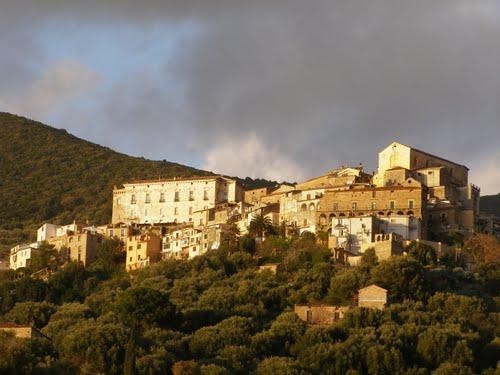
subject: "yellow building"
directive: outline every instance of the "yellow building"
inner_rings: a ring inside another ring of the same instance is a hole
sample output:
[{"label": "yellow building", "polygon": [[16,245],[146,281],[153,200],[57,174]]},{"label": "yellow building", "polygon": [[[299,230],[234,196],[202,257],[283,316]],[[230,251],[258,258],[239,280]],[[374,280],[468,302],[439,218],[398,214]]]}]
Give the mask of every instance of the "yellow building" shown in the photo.
[{"label": "yellow building", "polygon": [[161,260],[161,241],[160,237],[152,233],[126,237],[125,247],[126,249],[126,270],[131,271],[145,267],[150,264],[155,263]]}]

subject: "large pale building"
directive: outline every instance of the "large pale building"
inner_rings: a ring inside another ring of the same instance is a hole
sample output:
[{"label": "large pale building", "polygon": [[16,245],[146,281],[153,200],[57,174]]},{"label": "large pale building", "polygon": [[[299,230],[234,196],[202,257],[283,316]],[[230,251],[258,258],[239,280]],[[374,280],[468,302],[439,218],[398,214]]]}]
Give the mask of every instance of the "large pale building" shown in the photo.
[{"label": "large pale building", "polygon": [[462,165],[397,142],[394,142],[379,153],[378,170],[373,179],[373,183],[378,187],[391,187],[397,185],[410,178],[418,180],[427,190],[425,204],[428,215],[427,227],[432,232],[460,231],[464,233],[470,233],[474,231],[479,210],[479,203],[480,189],[468,181],[468,168]]},{"label": "large pale building", "polygon": [[115,188],[113,192],[113,201],[112,224],[120,223],[141,225],[185,223],[193,223],[200,218],[200,212],[210,209],[221,203],[234,203],[243,201],[243,191],[239,183],[235,180],[219,176],[207,176],[203,177],[177,178],[164,180],[140,181],[123,184],[123,188]]}]

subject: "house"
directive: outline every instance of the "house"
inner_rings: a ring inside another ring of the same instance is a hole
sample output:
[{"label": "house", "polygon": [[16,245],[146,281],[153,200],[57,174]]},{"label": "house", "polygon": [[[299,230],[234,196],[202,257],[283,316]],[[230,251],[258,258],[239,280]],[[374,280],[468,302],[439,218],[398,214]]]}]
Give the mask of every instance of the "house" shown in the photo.
[{"label": "house", "polygon": [[145,267],[152,263],[155,263],[161,260],[161,241],[160,237],[152,233],[146,233],[148,234],[143,234],[127,237],[125,244],[126,252],[126,270],[131,271]]},{"label": "house", "polygon": [[10,269],[16,270],[16,269],[28,267],[30,266],[33,255],[38,251],[38,243],[27,244],[17,245],[10,250]]},{"label": "house", "polygon": [[217,224],[203,227],[185,226],[181,226],[168,232],[162,239],[162,258],[165,259],[171,258],[176,259],[190,259],[196,256],[202,255],[209,251],[218,249],[224,237],[230,230],[230,225],[226,224]]},{"label": "house", "polygon": [[343,318],[345,313],[349,310],[349,307],[343,306],[337,306],[321,304],[313,304],[309,305],[294,305],[294,311],[300,319],[304,321],[310,325],[330,325],[335,323],[339,321]]},{"label": "house", "polygon": [[383,310],[387,303],[387,290],[376,285],[373,284],[366,287],[362,288],[358,290],[358,306],[361,307],[378,309]]},{"label": "house", "polygon": [[37,329],[31,326],[27,325],[20,325],[10,322],[0,322],[0,332],[13,333],[14,337],[19,338],[30,339],[36,337],[45,337]]},{"label": "house", "polygon": [[76,225],[74,226],[65,226],[57,233],[58,235],[54,237],[50,237],[46,242],[50,244],[61,254],[63,259],[67,261],[75,261],[83,263],[85,267],[94,261],[96,256],[97,248],[102,242],[104,238],[103,235],[92,229]]},{"label": "house", "polygon": [[268,263],[270,264],[266,264],[259,266],[259,272],[268,271],[274,274],[276,274],[279,266],[281,264],[277,263]]}]

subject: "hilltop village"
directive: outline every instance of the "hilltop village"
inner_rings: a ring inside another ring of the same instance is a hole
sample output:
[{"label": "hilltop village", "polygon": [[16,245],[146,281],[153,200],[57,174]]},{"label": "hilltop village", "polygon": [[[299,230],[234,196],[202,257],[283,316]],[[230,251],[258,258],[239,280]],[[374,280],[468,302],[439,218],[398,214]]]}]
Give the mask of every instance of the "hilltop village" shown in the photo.
[{"label": "hilltop village", "polygon": [[315,178],[295,184],[284,183],[271,188],[245,189],[238,180],[222,176],[199,176],[143,181],[129,181],[108,191],[113,203],[110,222],[106,225],[72,222],[40,223],[36,241],[11,248],[9,269],[0,271],[0,373],[225,375],[232,374],[492,374],[500,369],[498,338],[498,278],[500,244],[478,213],[479,188],[469,183],[467,167],[395,142],[379,153],[377,173],[367,174],[361,166],[337,168]]},{"label": "hilltop village", "polygon": [[446,245],[440,240],[450,236],[468,237],[475,232],[479,216],[479,188],[468,181],[468,167],[394,141],[378,154],[378,171],[372,175],[365,172],[361,166],[337,168],[317,177],[295,184],[283,184],[270,188],[263,188],[245,191],[236,180],[220,176],[210,176],[127,182],[113,190],[113,204],[111,224],[99,226],[74,223],[63,225],[44,223],[37,231],[37,242],[15,246],[10,253],[10,269],[29,267],[31,258],[43,243],[51,244],[63,259],[89,265],[95,259],[97,246],[106,238],[115,238],[122,241],[126,259],[124,267],[129,272],[168,258],[189,259],[218,248],[225,239],[252,233],[258,243],[265,241],[267,235],[278,231],[286,236],[298,236],[311,233],[328,246],[335,260],[348,265],[356,265],[366,250],[372,248],[380,261],[402,253],[411,241],[420,241],[432,247],[439,253]]}]

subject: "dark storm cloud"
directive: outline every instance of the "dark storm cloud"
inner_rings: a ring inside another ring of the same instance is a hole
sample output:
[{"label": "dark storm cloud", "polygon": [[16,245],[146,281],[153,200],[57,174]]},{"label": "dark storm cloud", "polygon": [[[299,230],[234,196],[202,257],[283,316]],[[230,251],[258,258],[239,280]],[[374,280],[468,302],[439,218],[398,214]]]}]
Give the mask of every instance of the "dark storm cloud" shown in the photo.
[{"label": "dark storm cloud", "polygon": [[[92,109],[86,116],[102,120],[106,127],[93,126],[103,143],[118,146],[112,135],[120,128],[134,141],[136,154],[144,153],[151,157],[178,159],[169,153],[181,144],[208,158],[204,166],[230,173],[246,174],[245,169],[264,176],[289,178],[301,168],[303,177],[341,164],[365,162],[373,170],[377,151],[395,139],[468,165],[491,194],[499,189],[498,153],[500,86],[500,8],[496,1],[284,1],[206,1],[103,1],[93,0],[75,3],[53,0],[30,2],[22,1],[0,6],[0,25],[9,18],[10,46],[34,26],[45,27],[62,19],[79,24],[111,25],[117,28],[125,24],[147,29],[156,24],[192,24],[196,31],[180,43],[174,56],[164,63],[162,74],[142,72],[143,79],[125,79],[104,95],[100,105]],[[19,57],[12,56],[0,59],[13,72],[0,78],[1,83],[24,73],[15,71]],[[252,156],[252,149],[276,160],[271,176],[261,158]],[[180,89],[174,93],[164,91],[165,77],[174,77]],[[36,45],[21,50],[28,56],[38,49]],[[130,151],[131,146],[118,145]]]}]

